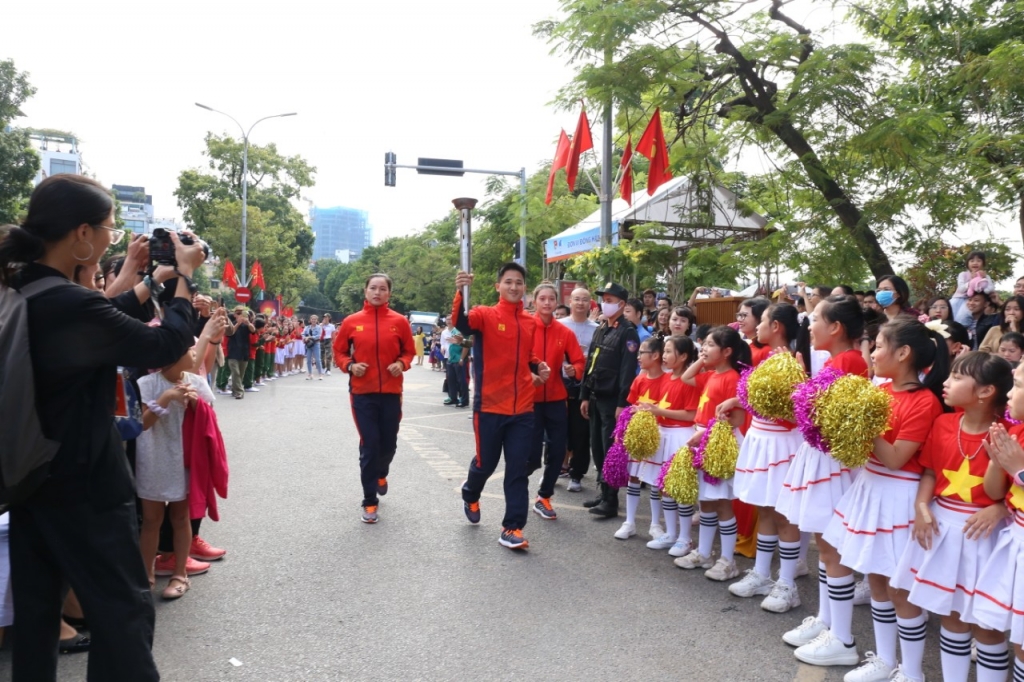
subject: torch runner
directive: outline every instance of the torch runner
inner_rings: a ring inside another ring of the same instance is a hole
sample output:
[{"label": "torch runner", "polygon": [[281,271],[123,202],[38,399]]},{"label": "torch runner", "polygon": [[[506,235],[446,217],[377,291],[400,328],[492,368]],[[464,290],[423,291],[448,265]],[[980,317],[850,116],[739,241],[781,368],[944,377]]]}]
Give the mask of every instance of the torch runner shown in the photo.
[{"label": "torch runner", "polygon": [[[453,200],[453,204],[460,213],[460,229],[459,233],[460,245],[460,269],[467,273],[472,273],[471,220],[471,211],[477,205],[477,200],[473,198],[458,198]],[[463,285],[462,294],[464,312],[468,314],[470,307],[470,285]]]}]

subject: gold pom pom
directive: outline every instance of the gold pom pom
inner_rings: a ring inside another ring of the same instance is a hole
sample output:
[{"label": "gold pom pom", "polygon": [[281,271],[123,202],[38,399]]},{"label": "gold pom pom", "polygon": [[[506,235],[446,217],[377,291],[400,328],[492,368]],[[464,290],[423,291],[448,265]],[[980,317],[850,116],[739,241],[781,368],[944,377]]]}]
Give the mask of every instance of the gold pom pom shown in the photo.
[{"label": "gold pom pom", "polygon": [[831,456],[843,465],[853,468],[862,466],[867,462],[873,447],[873,440],[888,430],[892,412],[892,399],[890,394],[861,376],[844,375],[829,386],[815,402],[815,422],[829,446]]},{"label": "gold pom pom", "polygon": [[651,412],[638,410],[629,421],[623,441],[624,447],[632,460],[648,460],[656,454],[660,446],[660,434],[655,416]]},{"label": "gold pom pom", "polygon": [[682,505],[692,505],[697,503],[699,491],[698,474],[692,463],[693,454],[689,447],[683,446],[678,450],[673,459],[668,472],[665,476],[663,488],[664,493]]},{"label": "gold pom pom", "polygon": [[795,421],[792,394],[796,386],[808,379],[803,368],[793,355],[787,352],[778,352],[765,360],[752,371],[747,382],[747,398],[751,407],[756,414],[775,420]]},{"label": "gold pom pom", "polygon": [[703,455],[703,469],[707,474],[723,480],[729,479],[734,476],[739,453],[739,445],[734,435],[732,426],[725,420],[717,420],[712,427]]}]

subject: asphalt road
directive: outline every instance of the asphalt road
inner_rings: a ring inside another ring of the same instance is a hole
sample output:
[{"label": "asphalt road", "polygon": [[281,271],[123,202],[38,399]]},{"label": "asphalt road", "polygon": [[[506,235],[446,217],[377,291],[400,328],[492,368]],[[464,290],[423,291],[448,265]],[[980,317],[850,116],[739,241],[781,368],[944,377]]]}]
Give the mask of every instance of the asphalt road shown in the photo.
[{"label": "asphalt road", "polygon": [[[818,591],[811,577],[798,580],[805,606],[780,616],[760,610],[759,599],[738,599],[700,573],[675,569],[668,554],[645,548],[649,511],[645,495],[638,520],[639,536],[624,542],[611,537],[621,521],[597,521],[580,506],[594,491],[593,473],[584,480],[584,494],[567,493],[561,480],[554,499],[560,519],[551,523],[532,514],[525,530],[531,549],[515,553],[497,544],[503,505],[501,480],[492,480],[483,496],[481,525],[467,524],[458,491],[474,446],[469,410],[442,406],[441,375],[424,366],[407,372],[403,424],[389,491],[380,508],[380,522],[372,526],[360,523],[357,435],[348,408],[347,377],[336,372],[321,382],[287,377],[240,401],[221,399],[216,406],[228,449],[231,472],[229,498],[221,503],[221,523],[205,522],[201,535],[229,551],[180,601],[158,603],[155,655],[165,681],[503,680],[689,680],[837,682],[848,669],[799,665],[780,635],[814,612]],[[862,654],[872,643],[869,608],[857,607],[854,628]],[[60,680],[84,680],[86,655],[62,656]],[[931,681],[940,679],[936,631],[929,634],[927,672]],[[0,680],[10,679],[10,648],[0,652]],[[741,570],[752,563],[740,557]]]}]

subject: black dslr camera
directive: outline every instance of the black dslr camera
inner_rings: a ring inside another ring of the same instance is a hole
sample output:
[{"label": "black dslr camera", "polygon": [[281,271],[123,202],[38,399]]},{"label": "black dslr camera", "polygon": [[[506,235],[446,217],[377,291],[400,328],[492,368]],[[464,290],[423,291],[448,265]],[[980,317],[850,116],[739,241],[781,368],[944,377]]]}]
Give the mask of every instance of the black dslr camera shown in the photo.
[{"label": "black dslr camera", "polygon": [[[175,248],[169,231],[163,228],[155,228],[152,232],[149,243],[150,258],[154,265],[166,265],[176,267]],[[179,238],[182,244],[191,245],[197,242],[202,245],[205,256],[209,257],[210,250],[208,244],[201,240],[196,240],[192,236],[179,232]]]}]

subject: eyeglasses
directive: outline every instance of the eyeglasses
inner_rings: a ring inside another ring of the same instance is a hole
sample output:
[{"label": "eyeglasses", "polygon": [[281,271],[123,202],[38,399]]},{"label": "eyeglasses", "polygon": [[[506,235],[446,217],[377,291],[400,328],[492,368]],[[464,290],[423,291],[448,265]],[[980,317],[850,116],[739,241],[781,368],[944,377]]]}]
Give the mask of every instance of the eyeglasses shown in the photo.
[{"label": "eyeglasses", "polygon": [[97,225],[93,225],[94,228],[101,228],[109,230],[113,233],[112,240],[111,244],[116,244],[120,242],[123,238],[126,233],[126,231],[122,229],[105,225],[99,224]]},{"label": "eyeglasses", "polygon": [[655,352],[651,350],[642,350],[638,352],[638,355],[648,354],[652,354]]},{"label": "eyeglasses", "polygon": [[735,316],[737,320],[742,320],[746,319],[749,315],[749,313],[741,312],[736,314],[736,316]]}]

